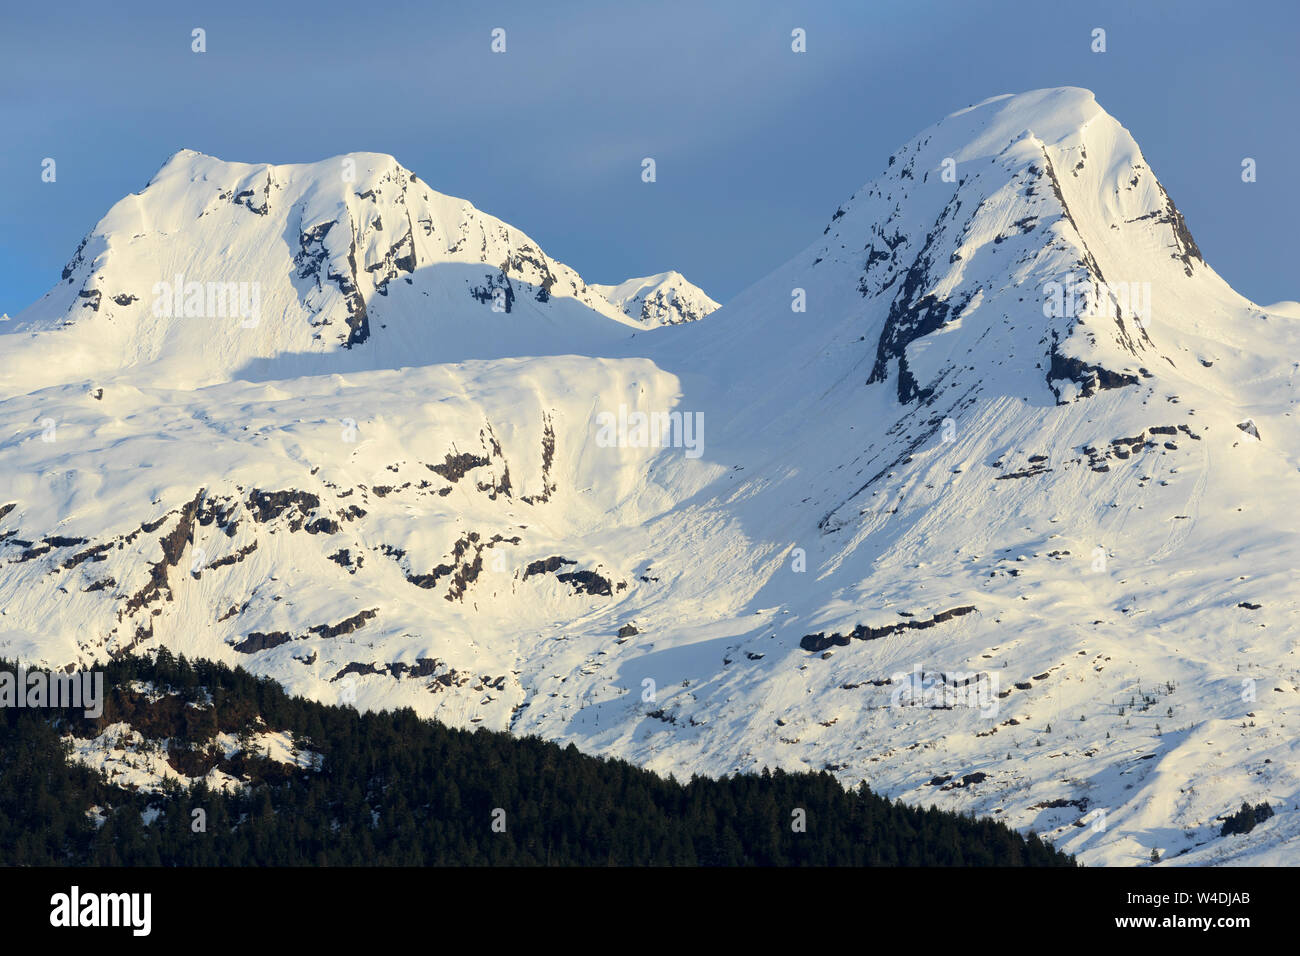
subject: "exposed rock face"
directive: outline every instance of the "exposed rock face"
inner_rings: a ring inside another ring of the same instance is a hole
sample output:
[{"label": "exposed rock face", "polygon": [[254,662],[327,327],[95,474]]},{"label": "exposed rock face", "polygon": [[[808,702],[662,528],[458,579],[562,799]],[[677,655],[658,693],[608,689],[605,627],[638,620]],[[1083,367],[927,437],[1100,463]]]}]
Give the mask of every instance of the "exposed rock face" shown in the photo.
[{"label": "exposed rock face", "polygon": [[912,619],[876,627],[859,625],[849,632],[843,634],[835,633],[828,636],[823,632],[804,636],[800,641],[800,646],[807,651],[819,652],[833,646],[848,646],[851,640],[872,641],[907,630],[930,628],[949,620],[972,613],[978,610],[973,606],[964,606],[940,612],[927,619],[921,620]]}]

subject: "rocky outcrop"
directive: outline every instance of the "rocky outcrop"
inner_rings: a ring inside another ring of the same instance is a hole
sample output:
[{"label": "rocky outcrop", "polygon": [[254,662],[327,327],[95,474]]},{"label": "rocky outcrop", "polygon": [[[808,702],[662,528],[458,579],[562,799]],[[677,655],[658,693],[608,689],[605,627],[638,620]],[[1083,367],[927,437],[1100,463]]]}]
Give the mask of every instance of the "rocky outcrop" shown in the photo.
[{"label": "rocky outcrop", "polygon": [[853,639],[867,641],[880,639],[896,633],[914,629],[927,629],[952,619],[975,612],[977,608],[973,606],[963,606],[940,612],[929,619],[921,620],[911,619],[892,624],[875,627],[860,624],[847,634],[835,633],[828,636],[823,632],[806,635],[800,640],[800,647],[809,652],[819,652],[834,646],[848,646]]}]

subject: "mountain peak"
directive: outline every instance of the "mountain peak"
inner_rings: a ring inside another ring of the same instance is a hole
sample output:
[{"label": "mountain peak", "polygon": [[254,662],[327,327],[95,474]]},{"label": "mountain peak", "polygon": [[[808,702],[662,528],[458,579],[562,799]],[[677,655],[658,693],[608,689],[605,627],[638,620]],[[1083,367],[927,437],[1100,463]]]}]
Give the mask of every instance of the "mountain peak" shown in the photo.
[{"label": "mountain peak", "polygon": [[697,321],[719,308],[719,304],[678,272],[671,270],[650,276],[630,278],[614,286],[596,285],[589,286],[625,314],[649,328]]},{"label": "mountain peak", "polygon": [[[650,326],[694,320],[718,305],[677,274],[660,276],[637,302],[636,314],[589,287],[576,271],[547,255],[529,236],[464,200],[435,191],[387,153],[354,152],[303,165],[230,162],[187,148],[171,156],[143,190],[120,200],[79,244],[54,290],[18,316],[17,328],[36,334],[21,341],[34,354],[73,355],[86,376],[102,377],[121,369],[151,380],[202,385],[243,377],[258,378],[403,366],[418,362],[589,351]],[[0,371],[0,378],[39,371],[51,363],[37,357]]]},{"label": "mountain peak", "polygon": [[972,119],[985,123],[989,134],[1014,137],[1020,131],[1029,130],[1045,142],[1054,143],[1081,130],[1097,117],[1110,115],[1098,104],[1094,92],[1084,88],[1066,86],[1035,90],[1022,93],[997,95],[950,114],[943,122]]},{"label": "mountain peak", "polygon": [[[894,381],[900,401],[928,400],[943,381],[995,380],[1022,398],[1046,389],[1060,402],[1149,378],[1173,361],[1163,327],[1178,320],[1175,303],[1232,293],[1206,265],[1177,208],[1144,160],[1134,139],[1086,90],[1068,87],[993,98],[955,113],[919,134],[890,157],[884,172],[836,210],[821,240],[799,257],[806,269],[837,285],[851,281],[861,299],[886,313],[868,383]],[[1160,288],[1161,310],[1150,309],[1150,289]],[[1196,288],[1185,281],[1199,274],[1204,281]]]}]

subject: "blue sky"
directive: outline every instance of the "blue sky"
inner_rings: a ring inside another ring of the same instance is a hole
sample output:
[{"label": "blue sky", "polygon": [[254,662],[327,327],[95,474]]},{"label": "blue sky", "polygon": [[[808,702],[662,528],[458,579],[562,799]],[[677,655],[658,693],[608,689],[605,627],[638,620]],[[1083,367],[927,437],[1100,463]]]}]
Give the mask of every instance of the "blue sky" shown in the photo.
[{"label": "blue sky", "polygon": [[[1058,3],[979,0],[880,2],[411,3],[361,4],[319,0],[308,7],[238,2],[212,7],[166,3],[6,4],[0,19],[0,105],[5,141],[0,160],[0,310],[15,314],[53,285],[79,240],[118,198],[140,189],[168,156],[183,146],[239,162],[300,163],[360,149],[390,153],[438,190],[463,198],[522,229],[593,283],[675,269],[724,301],[814,240],[840,202],[880,171],[893,149],[948,113],[996,94],[1060,85],[1086,86],[1131,132],[1183,213],[1206,258],[1237,290],[1261,303],[1300,298],[1297,255],[1300,58],[1300,4],[1182,2]],[[1239,164],[1248,155],[1258,163],[1258,182],[1242,184]],[[790,30],[806,29],[808,53],[790,52]],[[658,182],[641,183],[641,159],[656,158]],[[506,29],[506,54],[489,52],[492,28]],[[207,53],[190,52],[192,28],[207,30]],[[1107,53],[1089,50],[1094,27],[1107,29]],[[39,178],[44,157],[57,159],[57,183]]]}]

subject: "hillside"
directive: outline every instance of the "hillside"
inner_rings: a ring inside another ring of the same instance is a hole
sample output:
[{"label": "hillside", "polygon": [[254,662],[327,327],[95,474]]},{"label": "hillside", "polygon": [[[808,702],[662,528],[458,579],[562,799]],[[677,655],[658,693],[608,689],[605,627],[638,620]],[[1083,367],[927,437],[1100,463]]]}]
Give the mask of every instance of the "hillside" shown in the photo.
[{"label": "hillside", "polygon": [[[893,804],[864,788],[848,794],[828,774],[769,774],[682,783],[540,740],[487,731],[466,732],[419,720],[410,710],[363,714],[287,696],[272,682],[214,664],[173,659],[164,649],[155,661],[132,658],[107,668],[105,712],[92,722],[76,711],[0,710],[0,861],[6,865],[320,866],[331,865],[1068,865],[1073,861],[998,824]],[[64,748],[99,738],[112,758],[99,775],[67,757]]]}]

